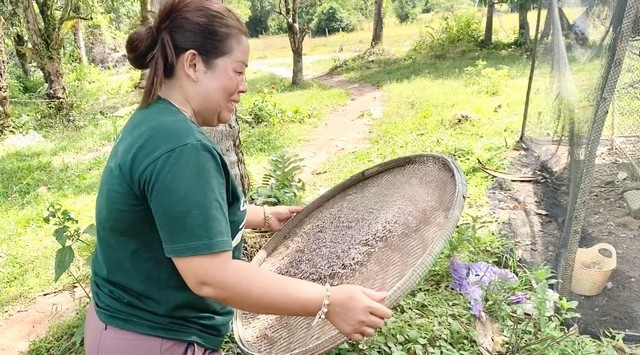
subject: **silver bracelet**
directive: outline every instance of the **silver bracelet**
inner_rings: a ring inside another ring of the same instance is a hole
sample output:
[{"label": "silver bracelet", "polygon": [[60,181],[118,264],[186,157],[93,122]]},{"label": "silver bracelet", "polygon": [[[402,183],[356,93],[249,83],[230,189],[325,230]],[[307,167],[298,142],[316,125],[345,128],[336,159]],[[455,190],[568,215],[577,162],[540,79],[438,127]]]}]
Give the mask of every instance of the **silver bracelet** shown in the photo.
[{"label": "silver bracelet", "polygon": [[317,314],[313,323],[314,326],[320,319],[324,320],[326,316],[326,312],[328,311],[328,307],[330,303],[329,298],[331,293],[330,291],[331,287],[328,283],[326,284],[325,285],[325,293],[323,301],[321,308]]}]

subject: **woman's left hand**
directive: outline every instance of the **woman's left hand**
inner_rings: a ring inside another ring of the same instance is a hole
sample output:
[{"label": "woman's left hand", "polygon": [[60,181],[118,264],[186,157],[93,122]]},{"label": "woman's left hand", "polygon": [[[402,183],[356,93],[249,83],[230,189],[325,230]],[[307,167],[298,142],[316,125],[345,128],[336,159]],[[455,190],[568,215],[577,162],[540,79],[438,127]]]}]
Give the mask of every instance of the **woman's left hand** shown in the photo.
[{"label": "woman's left hand", "polygon": [[285,223],[289,220],[296,214],[303,210],[303,206],[275,206],[271,207],[267,207],[267,211],[270,217],[269,220],[269,230],[272,232],[276,232],[280,230]]}]

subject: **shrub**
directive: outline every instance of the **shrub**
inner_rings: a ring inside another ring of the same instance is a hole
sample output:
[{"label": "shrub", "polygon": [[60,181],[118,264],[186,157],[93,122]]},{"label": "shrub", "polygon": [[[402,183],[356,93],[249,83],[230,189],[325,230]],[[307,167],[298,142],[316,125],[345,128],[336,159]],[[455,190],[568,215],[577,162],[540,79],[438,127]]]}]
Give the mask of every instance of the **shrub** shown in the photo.
[{"label": "shrub", "polygon": [[331,2],[321,5],[316,11],[312,26],[313,35],[333,34],[341,32],[354,32],[357,28],[357,23],[356,19],[357,15],[340,4]]},{"label": "shrub", "polygon": [[417,4],[415,0],[396,0],[393,4],[393,9],[396,17],[400,23],[407,23],[412,22],[417,19],[418,11]]},{"label": "shrub", "polygon": [[315,114],[311,111],[305,111],[297,107],[287,109],[280,106],[273,98],[274,89],[265,89],[254,98],[246,104],[240,104],[237,115],[238,121],[242,124],[252,128],[273,124],[285,123],[301,123],[311,118]]},{"label": "shrub", "polygon": [[459,56],[478,47],[483,36],[482,23],[482,17],[476,13],[468,12],[460,12],[462,13],[448,14],[443,15],[442,22],[438,28],[433,28],[427,27],[426,31],[422,31],[418,39],[412,46],[411,52],[415,54],[428,54],[437,58]]},{"label": "shrub", "polygon": [[487,62],[482,60],[478,60],[475,67],[468,67],[464,69],[465,73],[464,79],[467,86],[475,88],[479,93],[494,96],[498,95],[502,92],[505,85],[505,81],[508,79],[509,69],[505,66],[499,66],[497,69],[492,67],[487,67]]}]

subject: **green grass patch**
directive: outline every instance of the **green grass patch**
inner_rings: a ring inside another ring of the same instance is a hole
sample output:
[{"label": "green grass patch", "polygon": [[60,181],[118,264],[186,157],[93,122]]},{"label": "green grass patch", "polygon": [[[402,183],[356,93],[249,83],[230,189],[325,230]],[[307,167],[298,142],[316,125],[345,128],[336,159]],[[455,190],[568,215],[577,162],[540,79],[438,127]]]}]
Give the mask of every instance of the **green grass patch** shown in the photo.
[{"label": "green grass patch", "polygon": [[[312,183],[317,187],[331,186],[352,174],[368,166],[403,155],[428,152],[449,155],[459,163],[467,175],[472,205],[481,203],[489,177],[477,169],[478,159],[495,168],[505,168],[507,160],[503,153],[510,149],[518,137],[526,88],[526,63],[515,55],[487,54],[483,56],[490,67],[503,65],[508,68],[499,91],[496,95],[486,95],[470,84],[464,69],[473,66],[479,55],[446,64],[420,59],[390,58],[371,62],[365,70],[349,72],[351,78],[382,86],[386,105],[383,117],[375,122],[369,147],[352,154],[341,155],[330,160],[326,165],[326,173]],[[396,67],[397,71],[384,71],[389,67]]]}]

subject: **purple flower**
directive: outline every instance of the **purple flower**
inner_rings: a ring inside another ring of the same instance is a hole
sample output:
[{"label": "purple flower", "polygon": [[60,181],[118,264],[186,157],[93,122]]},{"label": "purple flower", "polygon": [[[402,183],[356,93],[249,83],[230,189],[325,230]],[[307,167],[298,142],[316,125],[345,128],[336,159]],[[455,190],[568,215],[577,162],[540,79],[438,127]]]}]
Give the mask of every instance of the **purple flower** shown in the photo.
[{"label": "purple flower", "polygon": [[480,318],[483,311],[483,293],[482,289],[488,286],[493,282],[498,281],[503,281],[509,283],[513,283],[517,281],[517,277],[509,271],[495,266],[485,262],[478,262],[471,264],[467,264],[455,258],[449,259],[449,266],[452,276],[451,287],[455,290],[466,296],[470,303],[471,313],[476,317]]},{"label": "purple flower", "polygon": [[476,317],[480,318],[483,310],[483,303],[482,301],[483,293],[479,286],[473,286],[469,288],[469,291],[466,297],[470,300],[471,312]]},{"label": "purple flower", "polygon": [[531,301],[525,293],[521,292],[517,292],[517,293],[509,298],[509,302],[513,304],[528,304],[532,303]]},{"label": "purple flower", "polygon": [[469,282],[476,285],[489,286],[492,282],[499,281],[507,282],[511,284],[517,282],[517,277],[511,272],[507,270],[499,268],[491,264],[484,262],[477,262],[469,265]]},{"label": "purple flower", "polygon": [[451,287],[456,290],[464,294],[468,291],[469,283],[467,278],[468,272],[468,268],[466,264],[458,259],[453,258],[449,260],[449,265],[452,277]]}]

